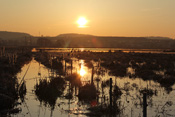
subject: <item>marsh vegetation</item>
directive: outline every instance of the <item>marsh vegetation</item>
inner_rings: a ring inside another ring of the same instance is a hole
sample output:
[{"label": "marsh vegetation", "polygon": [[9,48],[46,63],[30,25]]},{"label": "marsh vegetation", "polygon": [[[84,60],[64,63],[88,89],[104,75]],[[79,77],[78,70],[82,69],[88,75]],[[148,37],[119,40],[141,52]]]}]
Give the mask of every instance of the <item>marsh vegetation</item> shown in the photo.
[{"label": "marsh vegetation", "polygon": [[[22,51],[10,49],[17,53],[10,56],[4,55],[2,47],[1,50],[2,54],[1,59],[1,81],[1,115],[13,115],[9,109],[12,110],[17,109],[17,115],[28,115],[32,116],[35,111],[37,116],[49,116],[66,115],[71,114],[72,116],[76,115],[95,116],[142,116],[143,100],[143,94],[147,93],[148,116],[167,116],[171,115],[174,116],[175,114],[172,110],[174,109],[173,95],[175,80],[175,62],[175,54],[155,53],[144,53],[126,52],[118,51],[98,52],[70,50],[70,52],[54,52],[40,51],[32,53],[28,50]],[[39,108],[37,112],[31,108]],[[112,84],[110,84],[110,77],[112,80]],[[22,69],[20,74],[21,67]]]}]

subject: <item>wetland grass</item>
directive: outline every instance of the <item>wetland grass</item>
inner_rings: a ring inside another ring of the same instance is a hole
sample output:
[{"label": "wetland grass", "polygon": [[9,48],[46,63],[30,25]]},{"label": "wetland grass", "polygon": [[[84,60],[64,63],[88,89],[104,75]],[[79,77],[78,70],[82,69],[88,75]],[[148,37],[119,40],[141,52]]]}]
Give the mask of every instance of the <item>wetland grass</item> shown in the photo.
[{"label": "wetland grass", "polygon": [[[1,57],[0,58],[0,65],[1,63],[0,70],[0,106],[0,115],[4,115],[3,116],[7,115],[11,113],[17,113],[21,110],[17,108],[13,108],[15,107],[17,103],[16,103],[18,99],[21,95],[25,95],[25,92],[18,92],[18,87],[19,85],[17,79],[15,75],[20,71],[23,66],[31,61],[32,57],[31,53],[28,52],[28,48],[26,51],[25,48],[22,52],[19,48],[8,48],[4,49],[3,47],[3,52]],[[12,52],[14,52],[17,54],[12,54]]]}]

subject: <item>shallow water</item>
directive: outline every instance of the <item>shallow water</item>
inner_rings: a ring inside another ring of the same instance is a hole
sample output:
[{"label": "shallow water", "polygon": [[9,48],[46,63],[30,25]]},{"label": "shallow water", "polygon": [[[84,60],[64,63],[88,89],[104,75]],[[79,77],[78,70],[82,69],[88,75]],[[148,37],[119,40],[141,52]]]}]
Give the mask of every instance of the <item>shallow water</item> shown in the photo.
[{"label": "shallow water", "polygon": [[[35,89],[34,88],[37,82],[39,82],[40,79],[48,79],[49,77],[49,69],[42,65],[37,62],[38,61],[32,60],[29,64],[24,66],[22,69],[21,73],[17,74],[17,76],[19,80],[20,81],[27,69],[29,65],[30,64],[30,67],[25,77],[26,86],[27,90],[27,94],[26,94],[24,102],[18,107],[22,108],[22,112],[16,115],[17,116],[30,116],[34,117],[38,116],[43,117],[54,116],[52,117],[61,116],[67,116],[70,114],[64,110],[69,110],[69,101],[65,99],[64,98],[60,99],[58,97],[56,105],[54,110],[50,109],[52,108],[47,105],[48,106],[44,106],[44,104],[40,103],[40,102],[37,98],[34,92]],[[72,103],[70,107],[70,109],[74,108],[78,108],[77,104],[78,102],[78,100],[76,98],[72,101],[70,101]],[[42,75],[38,75],[39,71],[41,74]],[[72,115],[70,116],[74,116],[76,115]],[[21,102],[21,100],[18,101]],[[59,103],[59,107],[58,105]]]},{"label": "shallow water", "polygon": [[[117,85],[123,93],[118,101],[118,105],[120,106],[121,112],[120,116],[137,117],[142,116],[142,94],[138,91],[146,88],[155,92],[153,95],[147,98],[148,105],[147,109],[147,113],[148,117],[153,117],[158,116],[162,117],[167,116],[175,116],[175,102],[173,97],[175,96],[175,85],[173,85],[171,93],[170,91],[168,94],[164,87],[161,87],[160,84],[153,81],[152,80],[148,81],[144,81],[139,78],[132,79],[127,76],[123,77],[109,76],[109,71],[103,68],[103,74],[94,74],[94,83],[96,87],[100,91],[99,98],[97,101],[98,104],[104,103],[104,101],[101,97],[105,95],[107,104],[109,101],[109,87],[104,88],[104,94],[102,94],[102,90],[101,85],[102,81],[104,82],[112,78],[113,80],[113,85]],[[79,101],[75,93],[75,89],[74,88],[73,99],[69,100],[64,97],[68,92],[68,84],[65,90],[62,97],[58,97],[54,108],[52,108],[48,105],[45,105],[38,100],[35,94],[35,86],[37,82],[41,79],[49,79],[50,75],[54,76],[53,75],[53,71],[43,65],[39,63],[33,59],[31,62],[23,67],[21,73],[17,73],[18,80],[20,81],[24,75],[29,65],[30,65],[29,69],[24,79],[25,79],[27,91],[24,101],[18,106],[23,110],[18,114],[12,116],[21,116],[46,117],[51,116],[55,117],[62,116],[87,116],[83,114],[89,111],[85,110],[90,107],[90,103],[84,103]],[[91,75],[92,69],[85,66],[84,60],[73,59],[73,73],[76,72],[81,75],[81,80],[84,84],[91,81]],[[66,69],[67,74],[71,74],[71,69]],[[92,61],[93,64],[96,64],[95,67],[99,63]],[[71,65],[67,63],[67,68]],[[94,69],[100,69],[98,66]],[[63,61],[63,67],[65,62]],[[95,80],[99,78],[101,80]],[[21,100],[18,101],[21,102]],[[55,75],[56,77],[56,72]]]}]

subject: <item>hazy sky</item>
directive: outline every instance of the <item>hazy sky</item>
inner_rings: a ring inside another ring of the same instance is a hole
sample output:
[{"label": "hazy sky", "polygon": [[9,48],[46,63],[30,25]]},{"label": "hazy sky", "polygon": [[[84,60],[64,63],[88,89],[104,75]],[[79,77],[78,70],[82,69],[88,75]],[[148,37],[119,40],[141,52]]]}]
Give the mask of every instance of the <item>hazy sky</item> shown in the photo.
[{"label": "hazy sky", "polygon": [[[39,36],[39,33],[45,36],[55,36],[59,34],[66,33],[78,33],[91,34],[101,36],[163,36],[175,38],[175,0],[0,0],[0,31],[6,31],[25,32],[35,36]],[[87,28],[78,28],[76,21],[77,21],[80,16],[84,16],[88,21]]]}]

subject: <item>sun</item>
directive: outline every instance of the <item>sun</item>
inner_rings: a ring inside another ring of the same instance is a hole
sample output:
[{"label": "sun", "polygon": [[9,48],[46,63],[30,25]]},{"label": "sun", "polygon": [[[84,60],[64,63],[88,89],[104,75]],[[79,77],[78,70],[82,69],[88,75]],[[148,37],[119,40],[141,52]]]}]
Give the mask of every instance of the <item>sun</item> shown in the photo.
[{"label": "sun", "polygon": [[78,27],[82,28],[86,27],[87,22],[88,22],[85,17],[81,17],[77,20],[78,26]]}]

